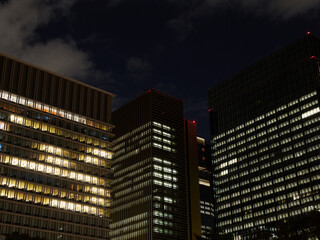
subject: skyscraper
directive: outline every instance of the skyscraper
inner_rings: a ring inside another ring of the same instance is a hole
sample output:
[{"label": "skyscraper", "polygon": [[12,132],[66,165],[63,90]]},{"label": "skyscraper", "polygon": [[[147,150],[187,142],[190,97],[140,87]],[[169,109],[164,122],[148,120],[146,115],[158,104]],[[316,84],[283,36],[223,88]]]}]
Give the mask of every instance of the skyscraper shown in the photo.
[{"label": "skyscraper", "polygon": [[189,219],[187,187],[188,187],[186,158],[185,153],[185,136],[183,106],[183,101],[152,89],[114,112],[113,119],[116,126],[115,131],[114,148],[115,152],[113,166],[114,173],[113,192],[114,197],[113,206],[111,232],[113,240],[128,239],[146,240],[150,239],[189,239],[191,229]]},{"label": "skyscraper", "polygon": [[217,216],[218,226],[225,234],[240,235],[244,237],[254,229],[271,229],[278,223],[290,217],[320,208],[320,148],[319,141],[320,119],[319,98],[320,94],[319,73],[320,40],[308,32],[306,36],[283,48],[228,79],[218,84],[209,90],[209,112],[214,154],[213,160],[217,191]]},{"label": "skyscraper", "polygon": [[110,140],[112,136],[111,111],[112,94],[9,57],[1,55],[0,60],[0,196],[0,236],[17,232],[34,237],[39,237],[49,239],[108,239],[110,218],[111,190],[111,161]]},{"label": "skyscraper", "polygon": [[197,136],[198,154],[198,164],[199,178],[200,200],[201,226],[201,234],[204,239],[211,239],[210,237],[212,233],[214,225],[214,204],[212,184],[212,176],[211,157],[211,153],[210,144],[206,143],[205,139]]}]

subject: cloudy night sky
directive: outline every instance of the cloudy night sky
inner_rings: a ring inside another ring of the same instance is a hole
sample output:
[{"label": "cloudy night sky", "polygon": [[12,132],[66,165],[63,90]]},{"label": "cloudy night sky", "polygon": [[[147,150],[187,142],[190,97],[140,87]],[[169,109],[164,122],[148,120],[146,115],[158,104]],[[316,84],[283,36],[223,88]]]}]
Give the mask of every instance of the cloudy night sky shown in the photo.
[{"label": "cloudy night sky", "polygon": [[283,46],[301,37],[308,31],[320,37],[320,0],[314,0],[0,0],[0,52],[7,54],[116,94],[113,105],[114,109],[130,101],[150,88],[154,88],[184,100],[186,117],[197,122],[199,136],[209,137],[207,89]]}]

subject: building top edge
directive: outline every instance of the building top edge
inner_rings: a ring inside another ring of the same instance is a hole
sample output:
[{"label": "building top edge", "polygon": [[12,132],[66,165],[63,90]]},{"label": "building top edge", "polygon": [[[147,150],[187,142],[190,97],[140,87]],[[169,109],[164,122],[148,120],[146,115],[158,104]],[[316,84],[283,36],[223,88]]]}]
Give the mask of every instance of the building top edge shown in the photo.
[{"label": "building top edge", "polygon": [[0,56],[10,59],[14,61],[19,62],[26,65],[40,70],[56,76],[67,80],[75,83],[98,91],[107,95],[109,95],[114,98],[117,95],[113,93],[107,91],[88,84],[63,75],[55,72],[44,67],[39,66],[35,64],[30,63],[25,61],[9,55],[2,52],[0,52]]}]

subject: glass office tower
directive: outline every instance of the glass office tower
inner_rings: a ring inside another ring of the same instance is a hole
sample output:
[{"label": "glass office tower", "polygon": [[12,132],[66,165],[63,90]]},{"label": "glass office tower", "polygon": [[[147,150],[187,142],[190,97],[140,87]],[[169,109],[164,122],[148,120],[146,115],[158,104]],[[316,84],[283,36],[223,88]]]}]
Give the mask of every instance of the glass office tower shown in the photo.
[{"label": "glass office tower", "polygon": [[216,190],[217,226],[225,233],[244,239],[251,234],[254,229],[265,229],[269,231],[290,217],[309,212],[315,209],[320,209],[320,134],[320,110],[319,105],[320,89],[319,72],[320,40],[309,33],[306,36],[283,48],[228,79],[218,84],[209,90],[209,109],[211,129],[211,139],[213,143],[214,186]]},{"label": "glass office tower", "polygon": [[110,218],[111,190],[111,160],[112,156],[110,138],[112,137],[111,108],[112,94],[71,79],[66,78],[23,62],[1,55],[0,60],[0,67],[1,71],[0,80],[0,235],[12,234],[14,232],[47,239],[108,239]]}]

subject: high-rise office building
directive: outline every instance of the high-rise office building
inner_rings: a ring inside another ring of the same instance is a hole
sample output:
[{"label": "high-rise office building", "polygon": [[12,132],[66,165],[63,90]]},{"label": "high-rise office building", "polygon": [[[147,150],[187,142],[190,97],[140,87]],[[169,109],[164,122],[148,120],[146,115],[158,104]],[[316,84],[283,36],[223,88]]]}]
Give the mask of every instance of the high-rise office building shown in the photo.
[{"label": "high-rise office building", "polygon": [[197,229],[190,226],[189,215],[193,211],[189,211],[187,170],[185,144],[185,131],[183,107],[183,101],[152,89],[114,112],[112,117],[116,126],[115,131],[114,148],[115,152],[113,166],[114,173],[113,192],[114,199],[113,204],[111,232],[111,239],[116,240],[124,239],[129,240],[134,239],[138,240],[159,239],[179,239],[183,240],[190,239],[190,229]]},{"label": "high-rise office building", "polygon": [[242,237],[242,239],[255,228],[270,229],[286,219],[316,209],[320,209],[320,146],[319,142],[320,118],[319,98],[320,94],[319,73],[320,40],[308,32],[306,36],[283,48],[228,79],[218,84],[209,90],[209,111],[214,154],[213,160],[215,177],[217,212],[217,225],[224,233]]},{"label": "high-rise office building", "polygon": [[187,182],[188,210],[189,232],[189,239],[191,240],[201,236],[201,226],[200,203],[200,194],[198,164],[198,153],[197,130],[197,126],[195,121],[185,120],[185,140],[186,152]]},{"label": "high-rise office building", "polygon": [[110,140],[112,136],[111,111],[112,94],[9,57],[1,55],[0,60],[0,206],[0,235],[4,236],[16,232],[34,237],[49,239],[108,239],[110,218],[111,190],[111,160],[112,156]]},{"label": "high-rise office building", "polygon": [[201,226],[201,234],[202,238],[207,239],[211,239],[213,231],[214,225],[214,204],[212,182],[212,176],[211,157],[211,153],[210,144],[206,143],[205,139],[197,136],[198,154],[198,164],[199,178],[200,200]]}]

